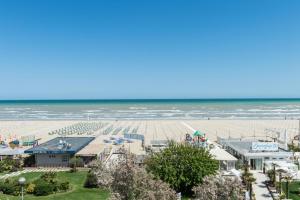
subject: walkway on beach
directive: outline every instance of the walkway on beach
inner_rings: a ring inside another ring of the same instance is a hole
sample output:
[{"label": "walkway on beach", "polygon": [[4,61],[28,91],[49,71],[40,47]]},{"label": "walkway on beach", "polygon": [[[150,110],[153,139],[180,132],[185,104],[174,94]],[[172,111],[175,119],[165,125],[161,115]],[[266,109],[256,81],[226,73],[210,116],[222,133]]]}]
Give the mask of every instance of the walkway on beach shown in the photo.
[{"label": "walkway on beach", "polygon": [[256,200],[272,200],[271,193],[270,195],[269,191],[264,183],[267,179],[266,175],[264,174],[260,171],[250,171],[252,172],[254,177],[256,180],[256,181],[253,185],[253,191],[255,194]]}]

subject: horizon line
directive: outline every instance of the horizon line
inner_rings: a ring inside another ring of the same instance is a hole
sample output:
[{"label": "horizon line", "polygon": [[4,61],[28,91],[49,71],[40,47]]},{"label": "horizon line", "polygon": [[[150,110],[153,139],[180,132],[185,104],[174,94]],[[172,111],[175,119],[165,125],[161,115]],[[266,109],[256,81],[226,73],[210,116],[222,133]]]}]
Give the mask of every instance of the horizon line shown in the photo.
[{"label": "horizon line", "polygon": [[300,97],[243,97],[237,98],[233,97],[227,98],[219,97],[221,98],[102,98],[104,99],[96,98],[66,98],[58,99],[54,98],[46,99],[0,99],[0,102],[19,101],[146,101],[169,100],[204,100],[202,101],[209,100],[300,100]]}]

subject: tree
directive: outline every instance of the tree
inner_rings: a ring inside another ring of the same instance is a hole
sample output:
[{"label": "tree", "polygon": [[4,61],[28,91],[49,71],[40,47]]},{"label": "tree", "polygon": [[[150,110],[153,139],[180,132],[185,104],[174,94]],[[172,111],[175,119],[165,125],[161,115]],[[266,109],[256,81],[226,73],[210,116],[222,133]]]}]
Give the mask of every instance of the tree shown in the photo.
[{"label": "tree", "polygon": [[98,186],[101,187],[110,188],[111,184],[113,180],[112,173],[113,168],[108,167],[100,160],[95,160],[90,163],[91,171],[90,173],[95,175],[95,178],[96,176]]},{"label": "tree", "polygon": [[98,183],[96,175],[90,171],[90,172],[87,173],[86,180],[85,179],[84,187],[89,188],[94,188],[98,187]]},{"label": "tree", "polygon": [[91,173],[94,173],[97,178],[98,185],[110,189],[111,193],[111,199],[118,200],[154,200],[158,199],[167,200],[171,200],[176,199],[176,194],[174,190],[172,190],[168,184],[163,182],[164,181],[154,179],[154,176],[148,173],[147,172],[144,167],[141,167],[134,163],[135,157],[131,154],[124,150],[119,150],[120,154],[117,162],[109,166],[105,165],[100,161],[95,161],[90,165],[91,169]]},{"label": "tree", "polygon": [[289,199],[289,183],[293,180],[293,176],[287,174],[287,175],[284,176],[284,180],[286,181],[286,186],[285,184],[286,188],[285,191],[286,197],[284,198]]},{"label": "tree", "polygon": [[207,176],[203,179],[203,183],[193,188],[194,193],[197,200],[242,200],[244,199],[244,195],[243,188],[240,181],[238,179],[234,178],[226,178],[219,176]]},{"label": "tree", "polygon": [[245,184],[247,189],[249,192],[250,200],[252,199],[253,192],[252,191],[252,185],[254,181],[255,183],[256,179],[252,176],[254,175],[250,172],[249,167],[247,164],[244,167],[244,171],[242,175],[242,179],[244,183]]},{"label": "tree", "polygon": [[282,192],[282,174],[285,173],[286,173],[286,171],[282,169],[279,169],[276,171],[279,175],[279,180],[278,189],[280,195]]},{"label": "tree", "polygon": [[117,194],[117,199],[132,200],[137,200],[141,199],[146,200],[154,200],[158,199],[167,200],[171,200],[176,199],[176,195],[175,191],[171,189],[169,185],[160,180],[155,180],[153,175],[147,173],[147,172],[144,168],[139,166],[134,163],[135,159],[133,155],[126,152],[124,154],[120,154],[117,165],[116,165],[112,174],[113,178],[113,181],[111,185],[111,189],[114,194]]},{"label": "tree", "polygon": [[197,185],[201,183],[204,177],[210,175],[214,175],[219,168],[218,161],[214,160],[207,150],[203,148],[194,147],[188,144],[178,144],[171,142],[168,147],[161,151],[157,153],[152,154],[149,159],[146,160],[146,167],[147,171],[151,172],[155,177],[160,179],[165,182],[169,183],[173,189],[184,194],[188,195],[192,194],[192,188]]},{"label": "tree", "polygon": [[77,167],[83,167],[84,163],[83,165],[83,159],[78,157],[72,157],[74,158],[70,159],[70,162],[71,172],[75,172],[77,171]]},{"label": "tree", "polygon": [[270,181],[270,183],[274,186],[275,186],[274,182],[275,178],[275,171],[272,169],[267,171],[267,176],[269,177]]}]

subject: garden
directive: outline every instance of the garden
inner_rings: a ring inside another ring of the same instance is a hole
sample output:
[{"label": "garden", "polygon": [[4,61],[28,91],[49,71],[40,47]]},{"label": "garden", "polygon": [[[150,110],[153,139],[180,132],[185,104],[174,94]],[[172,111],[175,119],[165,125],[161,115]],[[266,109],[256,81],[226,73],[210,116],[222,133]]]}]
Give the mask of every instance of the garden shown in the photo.
[{"label": "garden", "polygon": [[[99,199],[109,199],[109,192],[103,189],[95,188],[85,188],[84,185],[87,175],[87,171],[79,171],[77,172],[56,172],[58,173],[51,172],[45,173],[37,172],[27,173],[20,176],[27,178],[26,179],[26,183],[24,187],[25,195],[25,199],[28,200],[34,199],[35,200],[39,199],[44,200],[56,199],[73,200],[90,199],[88,200]],[[4,199],[15,200],[20,199],[20,193],[21,189],[17,181],[19,177],[15,177],[10,179],[5,180],[1,180],[0,185],[0,199]]]},{"label": "garden", "polygon": [[[289,198],[295,200],[300,200],[300,182],[293,182],[289,183]],[[282,188],[284,193],[286,193],[286,183],[282,183]]]}]

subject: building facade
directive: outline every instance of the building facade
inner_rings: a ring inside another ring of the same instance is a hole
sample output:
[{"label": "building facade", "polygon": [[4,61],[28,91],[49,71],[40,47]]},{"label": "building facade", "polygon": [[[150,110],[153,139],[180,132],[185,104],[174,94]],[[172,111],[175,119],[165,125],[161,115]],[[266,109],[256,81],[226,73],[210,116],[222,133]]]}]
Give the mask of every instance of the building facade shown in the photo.
[{"label": "building facade", "polygon": [[32,154],[35,156],[35,163],[36,167],[68,167],[70,163],[70,159],[79,151],[87,145],[93,140],[94,140],[94,137],[58,137],[39,145],[25,151],[25,153]]},{"label": "building facade", "polygon": [[292,152],[279,148],[279,145],[275,142],[253,140],[247,139],[249,140],[235,139],[228,139],[218,138],[218,143],[222,145],[228,152],[237,158],[244,164],[247,163],[251,169],[256,170],[262,170],[264,166],[265,161],[291,161],[293,156]]}]

